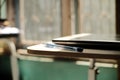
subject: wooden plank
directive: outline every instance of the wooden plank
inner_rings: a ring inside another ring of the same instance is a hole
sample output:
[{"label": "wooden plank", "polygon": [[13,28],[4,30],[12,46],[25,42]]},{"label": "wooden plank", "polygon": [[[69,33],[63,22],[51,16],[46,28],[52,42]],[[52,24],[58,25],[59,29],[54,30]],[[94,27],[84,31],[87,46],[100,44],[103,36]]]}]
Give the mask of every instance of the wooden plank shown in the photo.
[{"label": "wooden plank", "polygon": [[62,0],[62,36],[72,35],[71,34],[71,0]]}]

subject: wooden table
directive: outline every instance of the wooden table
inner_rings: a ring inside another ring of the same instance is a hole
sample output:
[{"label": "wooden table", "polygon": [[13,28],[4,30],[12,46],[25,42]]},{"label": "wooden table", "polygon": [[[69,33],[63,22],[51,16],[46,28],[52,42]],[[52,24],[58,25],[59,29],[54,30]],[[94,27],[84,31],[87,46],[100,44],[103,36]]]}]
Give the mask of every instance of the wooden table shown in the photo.
[{"label": "wooden table", "polygon": [[48,48],[43,44],[39,44],[37,45],[31,46],[27,48],[28,54],[22,54],[25,55],[29,55],[40,56],[44,56],[58,58],[74,59],[86,58],[95,59],[100,59],[104,61],[104,59],[109,61],[109,60],[113,60],[113,63],[115,60],[118,65],[117,69],[118,67],[118,78],[119,76],[118,80],[120,80],[120,51],[107,50],[103,50],[89,49],[84,49],[83,52],[68,51],[66,50],[67,51],[55,48]]}]

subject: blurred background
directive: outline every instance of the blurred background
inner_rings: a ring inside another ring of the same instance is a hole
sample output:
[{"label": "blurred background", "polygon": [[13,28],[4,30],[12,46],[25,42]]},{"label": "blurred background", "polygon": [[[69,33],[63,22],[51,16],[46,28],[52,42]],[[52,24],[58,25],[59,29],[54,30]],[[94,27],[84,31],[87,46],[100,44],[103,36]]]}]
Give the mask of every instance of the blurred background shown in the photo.
[{"label": "blurred background", "polygon": [[109,35],[112,34],[116,34],[118,30],[115,29],[117,29],[116,22],[117,24],[116,19],[117,19],[116,15],[118,16],[116,12],[120,12],[118,11],[120,10],[117,11],[117,0],[34,0],[0,0],[0,18],[2,19],[6,19],[10,21],[12,25],[20,29],[20,42],[25,45],[35,44],[39,43],[43,41],[48,41],[54,38],[60,37],[63,36],[76,34],[81,33],[86,33],[105,34]]},{"label": "blurred background", "polygon": [[[27,47],[33,45],[38,44],[42,42],[45,42],[50,41],[55,38],[71,35],[82,33],[104,34],[108,36],[112,34],[113,35],[120,34],[120,5],[120,0],[0,0],[0,17],[1,23],[5,20],[9,21],[11,26],[16,28],[19,29],[19,36],[15,42],[16,44],[17,42],[17,52],[11,53],[9,53],[9,51],[8,44],[6,48],[6,42],[8,41],[0,41],[0,56],[0,68],[0,76],[0,80],[12,80],[11,62],[11,58],[10,56],[14,54],[15,53],[27,53]],[[19,58],[18,61],[21,79],[19,80],[41,80],[39,79],[46,80],[80,80],[79,78],[80,76],[82,80],[88,80],[88,71],[89,67],[85,64],[84,66],[80,64],[80,66],[76,64],[77,63],[73,60],[57,60],[47,58],[48,62],[43,62],[45,61],[41,57],[32,55],[33,56],[26,56],[22,55],[22,58],[19,54]],[[117,68],[113,66],[116,65],[116,60],[114,64],[114,60],[113,62],[112,67],[103,68],[100,68],[101,72],[101,74],[97,76],[99,78],[96,80],[117,80]],[[2,51],[7,51],[7,57],[5,52],[5,56],[4,57]],[[4,44],[5,46],[5,50],[3,50],[4,48]],[[2,79],[2,77],[5,78],[6,79]],[[9,76],[7,77],[3,77],[4,76]],[[49,62],[50,60],[52,63]],[[110,61],[112,60],[107,60]],[[43,76],[38,76],[41,75]],[[13,79],[16,80],[18,79]]]}]

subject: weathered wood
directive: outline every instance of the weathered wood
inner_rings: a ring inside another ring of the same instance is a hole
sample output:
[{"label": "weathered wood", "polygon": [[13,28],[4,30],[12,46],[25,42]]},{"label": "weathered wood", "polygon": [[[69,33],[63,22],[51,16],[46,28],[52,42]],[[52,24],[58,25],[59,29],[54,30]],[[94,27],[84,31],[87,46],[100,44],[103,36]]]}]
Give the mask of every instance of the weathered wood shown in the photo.
[{"label": "weathered wood", "polygon": [[62,0],[62,36],[72,35],[71,34],[71,1],[69,0]]}]

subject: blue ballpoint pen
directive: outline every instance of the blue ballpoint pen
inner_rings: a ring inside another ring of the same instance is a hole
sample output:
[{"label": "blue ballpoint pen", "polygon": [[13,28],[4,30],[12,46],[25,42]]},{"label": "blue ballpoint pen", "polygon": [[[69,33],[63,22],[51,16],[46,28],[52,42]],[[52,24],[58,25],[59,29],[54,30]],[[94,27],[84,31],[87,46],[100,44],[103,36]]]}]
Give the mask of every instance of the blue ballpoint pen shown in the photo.
[{"label": "blue ballpoint pen", "polygon": [[73,47],[64,45],[60,45],[52,43],[46,43],[46,47],[53,48],[60,48],[66,50],[74,51],[81,52],[83,51],[83,48],[79,47]]}]

